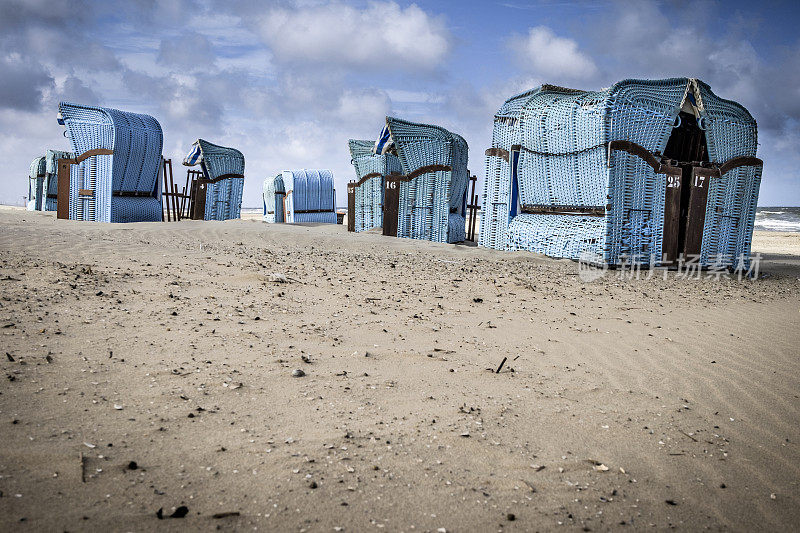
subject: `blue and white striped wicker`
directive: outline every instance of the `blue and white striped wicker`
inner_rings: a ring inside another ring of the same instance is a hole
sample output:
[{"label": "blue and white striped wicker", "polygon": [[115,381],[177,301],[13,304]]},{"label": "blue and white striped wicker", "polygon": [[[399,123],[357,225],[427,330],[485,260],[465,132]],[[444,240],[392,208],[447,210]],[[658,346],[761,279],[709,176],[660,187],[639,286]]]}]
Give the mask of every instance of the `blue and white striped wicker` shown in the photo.
[{"label": "blue and white striped wicker", "polygon": [[46,166],[44,157],[37,157],[31,162],[28,181],[29,182],[27,210],[32,211],[38,211],[42,210],[43,204],[43,185]]},{"label": "blue and white striped wicker", "polygon": [[350,140],[349,144],[351,155],[351,160],[355,168],[357,182],[369,174],[377,173],[381,175],[369,178],[355,188],[355,231],[359,232],[382,226],[384,185],[384,176],[393,173],[402,173],[402,167],[397,156],[388,152],[381,154],[375,154],[375,142],[366,140]]},{"label": "blue and white striped wicker", "polygon": [[333,174],[330,170],[318,169],[320,170],[295,170],[283,171],[280,176],[285,193],[283,220],[288,223],[314,222],[319,223],[338,223],[335,208],[335,194]]},{"label": "blue and white striped wicker", "polygon": [[444,165],[452,168],[448,171],[437,170],[424,173],[405,183],[401,183],[397,235],[403,237],[441,242],[459,242],[465,240],[465,195],[469,179],[467,167],[468,149],[466,141],[460,136],[438,126],[414,123],[388,116],[386,121],[403,173],[407,175],[421,168],[433,165]]},{"label": "blue and white striped wicker", "polygon": [[[544,85],[506,100],[494,118],[492,155],[486,155],[486,180],[482,200],[479,246],[503,250],[528,250],[553,256],[579,259],[583,253],[596,254],[607,264],[619,264],[634,255],[645,263],[652,257],[656,265],[661,263],[666,179],[640,158],[624,151],[609,150],[610,141],[631,141],[656,154],[663,154],[681,110],[690,109],[704,126],[709,161],[721,164],[737,156],[756,157],[757,123],[742,105],[718,98],[705,83],[695,79],[677,78],[662,80],[624,80],[603,91],[589,92]],[[740,254],[748,258],[761,173],[761,166],[741,166],[710,182],[700,261],[702,265],[731,266]],[[559,214],[519,213],[522,205],[558,207]],[[562,214],[570,208],[593,208],[605,213],[599,217]]]},{"label": "blue and white striped wicker", "polygon": [[[71,168],[69,218],[75,220],[111,222],[162,221],[161,197],[161,186],[158,175],[161,158],[163,138],[160,124],[151,116],[120,111],[113,109],[80,105],[63,102],[59,104],[59,122],[65,124],[74,154],[81,154],[89,150],[101,148],[114,150],[114,154],[93,156]],[[79,196],[80,190],[92,190],[93,195]]]},{"label": "blue and white striped wicker", "polygon": [[46,165],[43,189],[45,192],[44,196],[45,204],[44,210],[49,211],[56,211],[57,207],[57,183],[58,185],[57,176],[58,160],[64,158],[73,158],[74,156],[71,152],[54,150],[47,150],[45,155]]},{"label": "blue and white striped wicker", "polygon": [[212,181],[206,184],[206,198],[204,220],[224,220],[240,218],[243,187],[245,162],[243,154],[238,150],[216,145],[199,138],[193,145],[191,150],[182,163],[186,166],[200,165],[205,178]]},{"label": "blue and white striped wicker", "polygon": [[263,190],[263,196],[264,210],[263,221],[270,223],[284,223],[284,200],[286,191],[284,186],[282,173],[274,177],[269,177],[264,181]]}]

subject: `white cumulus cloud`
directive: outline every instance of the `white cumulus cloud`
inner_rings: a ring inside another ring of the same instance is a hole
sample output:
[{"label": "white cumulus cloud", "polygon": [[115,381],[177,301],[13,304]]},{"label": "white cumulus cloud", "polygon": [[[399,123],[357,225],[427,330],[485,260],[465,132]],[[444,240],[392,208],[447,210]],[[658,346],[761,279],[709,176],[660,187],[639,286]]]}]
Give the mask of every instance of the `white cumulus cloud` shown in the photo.
[{"label": "white cumulus cloud", "polygon": [[579,49],[578,43],[574,40],[558,36],[549,28],[545,26],[537,26],[530,29],[527,35],[513,37],[510,41],[510,47],[514,50],[523,66],[528,70],[539,75],[549,77],[555,82],[562,77],[573,79],[583,79],[590,78],[597,73],[597,68],[593,60]]},{"label": "white cumulus cloud", "polygon": [[417,70],[431,70],[443,62],[451,49],[450,34],[441,18],[430,15],[414,4],[404,8],[392,1],[371,3],[362,9],[340,3],[294,8],[274,7],[257,21],[256,31],[273,52],[277,60],[292,63],[351,67]]}]

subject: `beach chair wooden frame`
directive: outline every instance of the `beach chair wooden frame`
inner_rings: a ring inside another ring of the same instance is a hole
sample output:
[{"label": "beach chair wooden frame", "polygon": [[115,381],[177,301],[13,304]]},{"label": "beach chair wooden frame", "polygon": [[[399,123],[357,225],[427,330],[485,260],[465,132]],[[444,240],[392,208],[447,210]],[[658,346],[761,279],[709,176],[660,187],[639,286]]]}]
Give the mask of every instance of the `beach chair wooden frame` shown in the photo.
[{"label": "beach chair wooden frame", "polygon": [[[113,150],[107,149],[93,149],[85,152],[74,158],[61,158],[58,162],[58,186],[57,219],[70,219],[71,185],[71,166],[79,164],[91,157],[102,155],[114,155]],[[95,189],[78,189],[78,196],[81,198],[95,198]]]}]

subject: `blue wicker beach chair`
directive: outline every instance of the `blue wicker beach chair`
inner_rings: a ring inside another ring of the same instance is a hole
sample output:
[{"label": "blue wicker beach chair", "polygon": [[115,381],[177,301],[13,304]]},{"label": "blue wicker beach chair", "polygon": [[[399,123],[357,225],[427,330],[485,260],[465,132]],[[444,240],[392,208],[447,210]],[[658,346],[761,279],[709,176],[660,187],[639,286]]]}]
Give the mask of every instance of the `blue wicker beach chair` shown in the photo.
[{"label": "blue wicker beach chair", "polygon": [[354,224],[352,231],[359,232],[382,226],[383,220],[384,176],[391,174],[402,174],[402,167],[397,156],[391,153],[375,153],[375,142],[363,140],[350,140],[349,144],[352,164],[354,165],[357,180],[348,184],[348,196],[353,195],[352,208],[354,215]]},{"label": "blue wicker beach chair", "polygon": [[192,218],[201,218],[207,220],[224,220],[240,218],[244,176],[244,167],[245,163],[243,154],[237,150],[216,145],[199,138],[193,145],[192,149],[182,163],[187,166],[200,165],[204,178],[196,181],[192,193],[194,198],[195,213]]},{"label": "blue wicker beach chair", "polygon": [[486,151],[486,180],[482,202],[479,245],[495,249],[524,250],[573,259],[592,257],[596,263],[621,264],[632,261],[653,265],[673,265],[681,258],[694,258],[702,266],[729,267],[748,262],[762,163],[756,157],[756,120],[739,104],[717,97],[705,83],[695,79],[675,78],[662,80],[624,80],[603,91],[590,92],[545,85],[508,99],[495,116],[492,147]]},{"label": "blue wicker beach chair", "polygon": [[71,159],[75,156],[70,152],[54,150],[47,150],[45,156],[46,164],[44,181],[43,186],[44,195],[43,199],[45,203],[44,211],[57,211],[58,178],[58,161],[62,159]]},{"label": "blue wicker beach chair", "polygon": [[282,173],[286,191],[287,205],[285,213],[286,222],[300,222],[337,223],[335,204],[335,192],[333,174],[329,169],[290,171]]},{"label": "blue wicker beach chair", "polygon": [[[161,200],[161,188],[158,176],[162,150],[162,132],[159,123],[151,116],[120,111],[114,109],[79,105],[62,102],[59,106],[59,123],[65,125],[76,158],[59,160],[58,187],[68,199],[59,211],[59,217],[76,220],[112,222],[160,221],[162,217]],[[61,168],[67,172],[66,184],[61,184]]]},{"label": "blue wicker beach chair", "polygon": [[38,211],[42,210],[43,200],[43,186],[46,166],[44,157],[36,157],[31,163],[29,171],[29,184],[27,206],[27,210],[32,211]]},{"label": "blue wicker beach chair", "polygon": [[[273,188],[279,194],[265,195],[265,205],[269,205],[270,201],[278,203],[283,199],[282,221],[279,213],[276,222],[297,223],[305,222],[328,223],[337,224],[337,217],[335,207],[335,194],[333,174],[328,170],[320,169],[318,170],[296,170],[284,171],[273,179]],[[269,180],[265,185],[265,192],[269,186]],[[286,192],[284,196],[280,194],[281,189]],[[267,217],[267,212],[264,220],[270,221]],[[276,210],[281,209],[276,206]]]},{"label": "blue wicker beach chair", "polygon": [[[386,131],[378,142],[381,152],[388,153],[393,149],[386,146],[393,145],[405,178],[393,180],[387,179],[385,187],[387,191],[396,186],[398,190],[397,236],[440,242],[459,242],[465,240],[465,210],[466,190],[469,179],[467,167],[468,149],[466,141],[460,136],[438,126],[414,123],[391,117],[386,118]],[[384,211],[384,228],[389,214],[387,199]]]},{"label": "blue wicker beach chair", "polygon": [[263,221],[270,223],[281,223],[285,222],[284,213],[284,202],[286,195],[282,173],[276,176],[267,178],[264,183],[263,188],[263,196],[264,210]]}]

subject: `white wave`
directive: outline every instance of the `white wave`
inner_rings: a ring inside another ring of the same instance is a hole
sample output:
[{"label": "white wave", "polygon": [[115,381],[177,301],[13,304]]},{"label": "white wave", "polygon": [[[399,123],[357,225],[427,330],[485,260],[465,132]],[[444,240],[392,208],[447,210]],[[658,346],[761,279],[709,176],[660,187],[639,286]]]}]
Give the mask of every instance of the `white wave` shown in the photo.
[{"label": "white wave", "polygon": [[768,219],[758,221],[755,225],[755,229],[759,229],[773,231],[777,231],[800,232],[800,221],[795,221],[773,220]]}]

